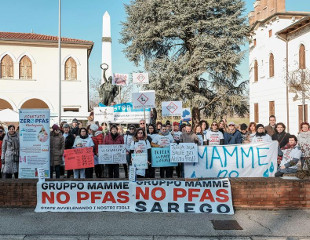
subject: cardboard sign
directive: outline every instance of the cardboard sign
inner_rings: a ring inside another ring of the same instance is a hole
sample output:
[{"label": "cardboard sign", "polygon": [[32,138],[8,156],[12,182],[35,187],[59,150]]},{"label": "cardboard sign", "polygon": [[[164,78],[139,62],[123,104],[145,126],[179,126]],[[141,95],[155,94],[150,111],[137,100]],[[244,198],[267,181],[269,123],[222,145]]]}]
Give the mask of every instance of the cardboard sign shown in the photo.
[{"label": "cardboard sign", "polygon": [[152,167],[165,167],[178,166],[178,163],[171,163],[170,160],[170,147],[167,147],[163,148],[151,148],[152,158]]},{"label": "cardboard sign", "polygon": [[180,101],[171,101],[169,102],[162,102],[162,116],[181,116],[182,114],[182,102]]},{"label": "cardboard sign", "polygon": [[82,148],[80,148],[70,149],[64,150],[65,168],[65,170],[79,169],[88,168],[94,167],[94,161],[93,148],[91,147],[84,148],[86,147]]},{"label": "cardboard sign", "polygon": [[149,80],[148,73],[134,73],[132,74],[133,76],[133,83],[136,84],[149,84]]},{"label": "cardboard sign", "polygon": [[143,92],[134,93],[132,94],[133,108],[155,108],[155,91],[141,91]]},{"label": "cardboard sign", "polygon": [[184,163],[185,162],[198,162],[198,158],[197,145],[194,143],[181,143],[177,144],[175,143],[171,143],[170,146],[170,162]]},{"label": "cardboard sign", "polygon": [[114,144],[110,145],[99,145],[98,148],[98,158],[99,156],[98,163],[101,164],[125,164],[127,163],[126,158],[126,149],[124,144]]},{"label": "cardboard sign", "polygon": [[113,73],[115,74],[113,74],[112,85],[124,86],[128,85],[129,78],[128,74]]},{"label": "cardboard sign", "polygon": [[103,122],[114,122],[114,107],[94,107],[94,121]]},{"label": "cardboard sign", "polygon": [[140,170],[141,169],[148,169],[148,163],[147,159],[148,157],[147,153],[140,153],[136,154],[132,154],[132,165],[136,167],[136,169]]}]

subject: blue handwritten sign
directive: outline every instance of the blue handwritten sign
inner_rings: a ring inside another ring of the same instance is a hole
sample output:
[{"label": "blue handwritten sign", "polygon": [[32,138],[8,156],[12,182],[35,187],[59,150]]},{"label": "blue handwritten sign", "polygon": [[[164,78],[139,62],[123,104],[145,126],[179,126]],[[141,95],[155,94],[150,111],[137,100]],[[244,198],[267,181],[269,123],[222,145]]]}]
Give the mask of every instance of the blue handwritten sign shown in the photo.
[{"label": "blue handwritten sign", "polygon": [[165,167],[178,166],[178,163],[171,163],[170,160],[170,147],[165,147],[167,148],[153,148],[151,149],[152,157],[152,167]]},{"label": "blue handwritten sign", "polygon": [[224,177],[273,177],[276,171],[277,162],[278,144],[277,140],[272,142],[234,145],[216,146],[202,146],[198,147],[198,163],[184,163],[184,170],[185,178],[187,178]]}]

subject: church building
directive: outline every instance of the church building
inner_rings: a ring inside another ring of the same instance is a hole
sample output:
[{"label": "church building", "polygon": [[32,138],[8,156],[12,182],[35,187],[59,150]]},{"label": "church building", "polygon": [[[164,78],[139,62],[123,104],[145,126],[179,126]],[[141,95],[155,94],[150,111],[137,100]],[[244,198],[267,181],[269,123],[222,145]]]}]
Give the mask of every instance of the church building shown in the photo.
[{"label": "church building", "polygon": [[249,39],[249,69],[250,75],[249,79],[250,107],[250,121],[267,125],[268,121],[270,115],[275,115],[277,122],[283,122],[287,127],[286,131],[296,135],[299,131],[299,124],[304,121],[309,121],[309,108],[310,100],[301,98],[290,88],[289,83],[293,72],[298,71],[310,71],[310,13],[306,12],[294,12],[286,11],[285,6],[285,0],[256,0],[254,4],[254,11],[250,12],[249,19],[251,31]]}]

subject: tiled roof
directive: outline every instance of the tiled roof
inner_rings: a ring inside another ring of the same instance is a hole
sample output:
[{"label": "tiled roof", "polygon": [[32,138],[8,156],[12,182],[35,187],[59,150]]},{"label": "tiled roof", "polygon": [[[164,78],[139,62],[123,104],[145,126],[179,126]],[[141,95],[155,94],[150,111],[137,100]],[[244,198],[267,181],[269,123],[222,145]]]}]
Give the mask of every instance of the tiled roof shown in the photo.
[{"label": "tiled roof", "polygon": [[[0,32],[0,40],[24,40],[28,41],[51,42],[58,42],[58,37],[56,36],[45,35],[32,33],[25,33],[5,32]],[[61,42],[64,43],[73,43],[82,44],[93,44],[93,42],[84,40],[68,38],[61,37]]]}]

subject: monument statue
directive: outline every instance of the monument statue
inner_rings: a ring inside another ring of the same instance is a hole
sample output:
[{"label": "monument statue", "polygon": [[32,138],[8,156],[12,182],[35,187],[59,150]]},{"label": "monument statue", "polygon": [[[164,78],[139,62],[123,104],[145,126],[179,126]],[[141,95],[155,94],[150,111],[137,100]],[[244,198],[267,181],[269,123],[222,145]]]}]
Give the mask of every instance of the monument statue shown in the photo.
[{"label": "monument statue", "polygon": [[112,76],[110,76],[107,80],[106,73],[107,69],[109,68],[108,64],[104,63],[100,65],[100,67],[103,71],[103,75],[104,83],[100,86],[99,95],[102,103],[107,106],[110,106],[111,104],[119,93],[118,87],[116,85],[112,85]]}]

